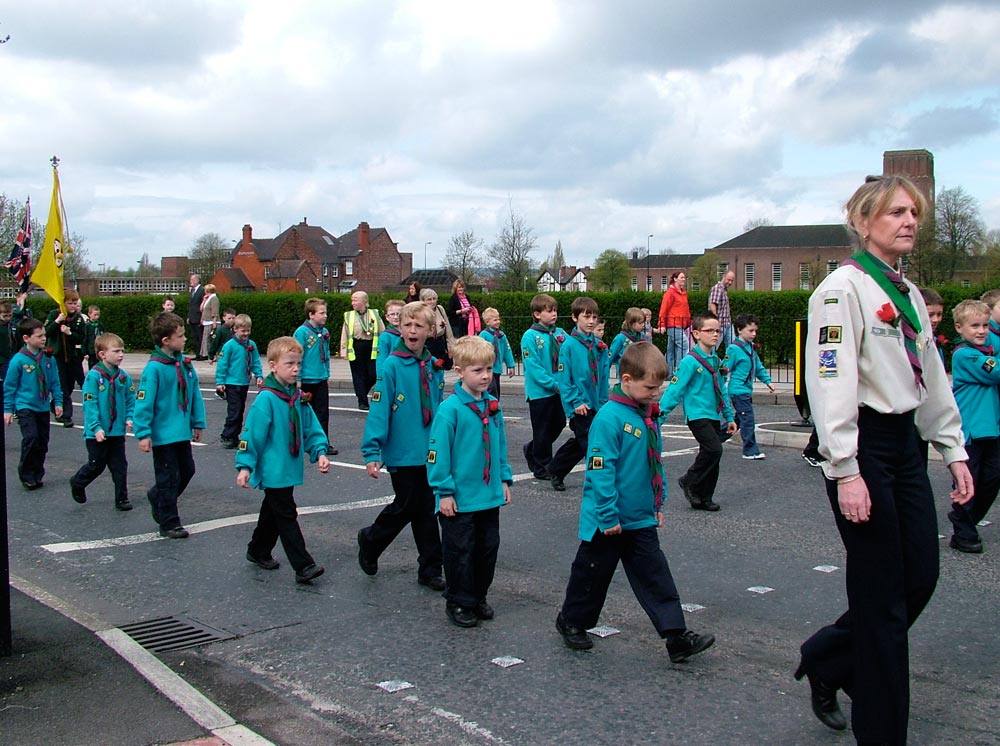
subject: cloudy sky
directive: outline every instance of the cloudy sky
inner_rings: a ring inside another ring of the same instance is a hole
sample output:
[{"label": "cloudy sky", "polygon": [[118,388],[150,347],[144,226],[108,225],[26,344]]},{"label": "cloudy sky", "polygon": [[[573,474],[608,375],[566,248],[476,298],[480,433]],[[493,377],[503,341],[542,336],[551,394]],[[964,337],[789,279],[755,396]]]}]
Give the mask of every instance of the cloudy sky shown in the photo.
[{"label": "cloudy sky", "polygon": [[439,265],[451,236],[467,229],[492,242],[511,205],[535,229],[538,262],[560,241],[570,263],[590,263],[603,249],[651,245],[653,252],[696,253],[738,235],[749,217],[767,217],[777,225],[839,222],[843,203],[867,173],[879,173],[886,149],[926,148],[934,154],[938,189],[960,185],[979,200],[987,227],[1000,228],[1000,9],[996,2],[719,0],[505,0],[499,3],[462,0],[103,1],[36,0],[0,7],[0,76],[6,89],[0,113],[0,191],[20,200],[31,195],[36,217],[45,220],[51,185],[50,156],[57,154],[71,230],[85,236],[91,262],[127,267],[147,251],[152,259],[186,253],[198,236],[211,231],[235,241],[249,222],[256,236],[270,237],[303,218],[338,235],[364,222],[385,227],[419,268],[427,240],[429,266]]}]

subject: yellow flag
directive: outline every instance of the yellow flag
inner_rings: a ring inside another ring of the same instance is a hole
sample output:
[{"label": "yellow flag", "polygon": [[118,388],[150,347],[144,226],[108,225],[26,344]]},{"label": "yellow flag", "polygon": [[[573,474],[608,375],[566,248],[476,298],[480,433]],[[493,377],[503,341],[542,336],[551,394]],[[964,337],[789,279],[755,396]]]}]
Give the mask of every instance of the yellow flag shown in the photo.
[{"label": "yellow flag", "polygon": [[66,223],[59,183],[58,171],[54,166],[53,171],[54,180],[52,197],[43,247],[35,269],[31,276],[31,281],[47,292],[58,304],[62,312],[66,313],[64,293],[64,267],[66,254],[72,252],[66,232]]}]

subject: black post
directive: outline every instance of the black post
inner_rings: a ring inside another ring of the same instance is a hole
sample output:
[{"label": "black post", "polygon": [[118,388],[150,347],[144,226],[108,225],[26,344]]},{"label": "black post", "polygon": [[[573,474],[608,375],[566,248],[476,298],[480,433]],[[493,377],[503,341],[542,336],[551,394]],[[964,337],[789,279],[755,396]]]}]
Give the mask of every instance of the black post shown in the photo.
[{"label": "black post", "polygon": [[0,421],[0,572],[2,583],[2,590],[0,590],[0,657],[9,657],[12,652],[12,627],[11,618],[10,585],[9,544],[6,478],[5,425]]}]

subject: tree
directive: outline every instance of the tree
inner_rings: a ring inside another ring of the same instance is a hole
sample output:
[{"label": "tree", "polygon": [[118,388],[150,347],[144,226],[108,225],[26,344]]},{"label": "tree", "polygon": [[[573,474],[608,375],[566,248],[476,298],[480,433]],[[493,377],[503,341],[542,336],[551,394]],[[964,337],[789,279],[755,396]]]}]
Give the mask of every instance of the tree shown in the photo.
[{"label": "tree", "polygon": [[747,220],[743,227],[744,232],[748,232],[758,227],[772,226],[773,222],[768,218],[761,216],[753,217]]},{"label": "tree", "polygon": [[982,252],[986,230],[980,215],[978,202],[961,187],[941,190],[936,199],[934,234],[945,280],[952,280],[961,258],[975,255]]},{"label": "tree", "polygon": [[509,216],[500,232],[497,236],[491,249],[498,290],[523,290],[532,273],[531,253],[536,246],[537,241],[533,234],[533,229],[527,225],[523,217],[514,212],[509,201]]},{"label": "tree", "polygon": [[479,274],[485,262],[484,254],[485,245],[481,238],[476,237],[473,231],[463,231],[450,239],[445,258],[446,267],[468,286]]},{"label": "tree", "polygon": [[545,263],[548,269],[552,270],[555,275],[562,267],[567,266],[562,246],[561,245],[561,241],[557,241],[552,255],[546,259]]},{"label": "tree", "polygon": [[[26,204],[0,193],[0,251],[3,255],[3,261],[7,259],[15,241],[17,232],[22,228]],[[66,284],[70,285],[75,279],[90,274],[89,253],[85,246],[85,237],[71,231],[69,238],[69,244],[72,251],[66,253],[63,269]],[[47,220],[47,204],[45,216],[39,216],[34,210],[31,217],[32,243],[32,267],[37,266],[37,262],[44,244],[46,225],[38,218],[43,217]]]},{"label": "tree", "polygon": [[138,276],[153,277],[160,275],[159,268],[150,261],[148,252],[144,252],[137,263],[136,275]]},{"label": "tree", "polygon": [[208,282],[215,273],[218,268],[229,265],[232,248],[216,233],[207,233],[197,238],[188,254],[190,274],[199,274],[204,282]]},{"label": "tree", "polygon": [[645,259],[651,254],[645,245],[633,245],[630,254],[630,258],[634,260],[640,260]]},{"label": "tree", "polygon": [[588,277],[588,289],[612,292],[629,288],[631,280],[631,270],[627,255],[617,249],[607,249],[598,256]]},{"label": "tree", "polygon": [[698,291],[707,290],[717,282],[718,266],[717,259],[708,254],[704,254],[696,260],[687,273],[687,289]]}]

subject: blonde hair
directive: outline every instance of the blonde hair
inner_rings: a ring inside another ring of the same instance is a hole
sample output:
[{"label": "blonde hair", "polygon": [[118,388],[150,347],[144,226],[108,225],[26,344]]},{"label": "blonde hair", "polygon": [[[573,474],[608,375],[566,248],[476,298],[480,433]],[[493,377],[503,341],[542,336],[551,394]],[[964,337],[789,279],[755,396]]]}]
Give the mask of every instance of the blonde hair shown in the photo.
[{"label": "blonde hair", "polygon": [[363,297],[366,305],[368,304],[368,299],[369,297],[366,291],[355,291],[351,296],[352,300],[353,299],[358,296]]},{"label": "blonde hair", "polygon": [[235,316],[234,328],[241,329],[252,329],[252,321],[250,316],[246,314],[240,314]]},{"label": "blonde hair", "polygon": [[121,337],[113,333],[104,333],[96,337],[94,344],[94,348],[95,352],[105,352],[111,349],[120,348],[124,349],[124,343]]},{"label": "blonde hair", "polygon": [[204,289],[207,294],[211,294],[216,292],[216,287],[213,283],[209,283],[204,286]]},{"label": "blonde hair", "polygon": [[619,375],[623,376],[627,374],[634,379],[641,380],[649,376],[661,383],[667,377],[667,366],[664,356],[655,345],[647,342],[638,342],[627,347],[619,363]]},{"label": "blonde hair", "polygon": [[384,306],[384,309],[387,315],[390,309],[397,306],[401,308],[406,305],[406,301],[397,298],[395,299],[391,299],[386,302]]},{"label": "blonde hair", "polygon": [[990,308],[988,304],[977,300],[968,299],[960,302],[952,311],[953,318],[956,325],[966,323],[971,317],[978,316],[990,316]]},{"label": "blonde hair", "polygon": [[462,367],[473,365],[492,365],[495,360],[495,353],[492,345],[484,339],[478,336],[466,336],[454,341],[451,348],[451,355],[455,366]]},{"label": "blonde hair", "polygon": [[980,300],[988,305],[992,309],[1000,299],[1000,289],[993,289],[982,294]]},{"label": "blonde hair", "polygon": [[296,353],[301,355],[304,351],[301,345],[294,337],[288,336],[276,338],[270,341],[267,348],[266,357],[269,362],[273,362],[278,361],[281,355],[289,353]]},{"label": "blonde hair", "polygon": [[424,303],[417,301],[404,304],[400,312],[400,326],[405,320],[412,319],[420,321],[431,331],[434,326],[434,312]]},{"label": "blonde hair", "polygon": [[923,216],[927,209],[927,202],[923,195],[912,182],[904,176],[892,175],[868,176],[864,184],[856,190],[845,206],[847,226],[857,244],[863,247],[864,243],[860,231],[860,223],[863,218],[872,219],[879,217],[887,211],[896,192],[901,189],[912,199],[916,208],[918,223],[922,221]]},{"label": "blonde hair", "polygon": [[492,319],[500,317],[500,313],[496,308],[492,307],[487,307],[482,313],[481,318],[484,323],[488,323]]},{"label": "blonde hair", "polygon": [[635,307],[629,307],[626,311],[625,317],[621,328],[624,330],[630,330],[631,326],[636,323],[645,323],[645,317],[642,309]]}]

